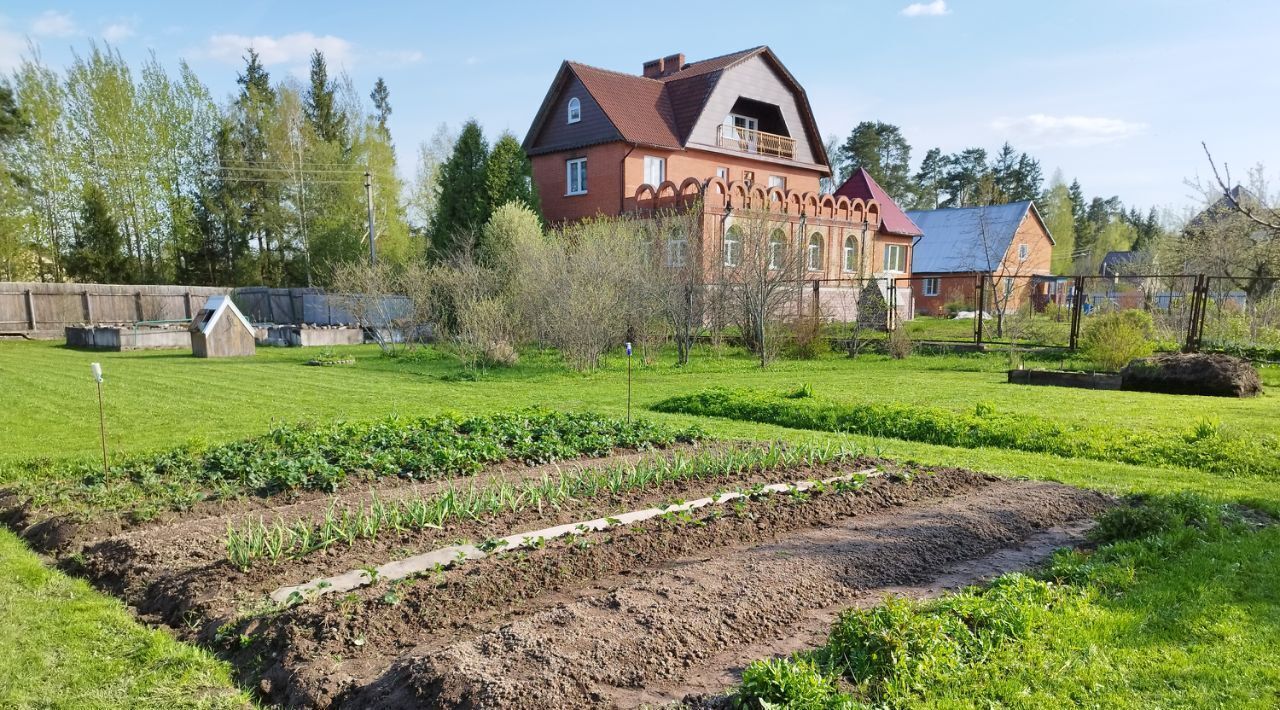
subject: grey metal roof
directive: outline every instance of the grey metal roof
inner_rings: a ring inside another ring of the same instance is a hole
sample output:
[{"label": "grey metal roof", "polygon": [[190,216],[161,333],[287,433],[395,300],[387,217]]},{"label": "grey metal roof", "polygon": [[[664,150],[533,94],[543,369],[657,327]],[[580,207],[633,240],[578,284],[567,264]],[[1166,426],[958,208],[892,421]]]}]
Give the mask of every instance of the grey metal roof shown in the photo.
[{"label": "grey metal roof", "polygon": [[939,273],[988,272],[994,270],[1007,251],[1023,218],[1032,207],[1032,201],[1022,201],[1003,205],[907,211],[907,215],[925,234],[913,250],[912,273]]}]

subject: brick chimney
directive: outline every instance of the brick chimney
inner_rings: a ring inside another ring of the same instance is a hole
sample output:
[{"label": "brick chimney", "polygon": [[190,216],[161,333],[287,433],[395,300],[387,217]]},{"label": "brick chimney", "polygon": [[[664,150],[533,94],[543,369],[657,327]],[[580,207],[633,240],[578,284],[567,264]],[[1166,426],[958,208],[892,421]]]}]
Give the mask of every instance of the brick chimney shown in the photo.
[{"label": "brick chimney", "polygon": [[643,76],[649,78],[660,78],[680,71],[684,64],[685,56],[681,53],[677,53],[658,59],[648,61],[643,64]]}]

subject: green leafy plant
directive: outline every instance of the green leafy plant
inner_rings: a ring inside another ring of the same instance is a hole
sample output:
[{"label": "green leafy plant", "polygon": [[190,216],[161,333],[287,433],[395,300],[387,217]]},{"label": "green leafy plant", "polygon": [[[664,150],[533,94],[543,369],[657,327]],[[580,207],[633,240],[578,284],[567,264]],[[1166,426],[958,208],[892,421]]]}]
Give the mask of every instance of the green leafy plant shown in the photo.
[{"label": "green leafy plant", "polygon": [[1102,370],[1119,370],[1133,360],[1151,355],[1155,351],[1154,334],[1154,324],[1150,315],[1143,311],[1130,309],[1110,312],[1090,317],[1084,327],[1081,337],[1081,349],[1083,356]]},{"label": "green leafy plant", "polygon": [[835,679],[822,671],[814,661],[802,658],[782,658],[754,661],[744,669],[741,684],[733,698],[734,708],[757,710],[768,708],[786,708],[794,710],[826,710],[855,707],[851,696],[839,691]]}]

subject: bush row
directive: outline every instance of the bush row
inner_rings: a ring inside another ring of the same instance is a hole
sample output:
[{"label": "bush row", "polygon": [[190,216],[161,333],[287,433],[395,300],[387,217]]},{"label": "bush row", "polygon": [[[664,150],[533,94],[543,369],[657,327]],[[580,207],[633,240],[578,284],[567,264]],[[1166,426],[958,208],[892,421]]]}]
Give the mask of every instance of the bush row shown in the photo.
[{"label": "bush row", "polygon": [[1083,604],[1124,593],[1141,573],[1171,556],[1198,544],[1241,532],[1240,518],[1233,511],[1191,494],[1136,499],[1101,516],[1091,536],[1100,545],[1093,553],[1062,549],[1035,576],[1018,573],[1003,575],[985,589],[973,588],[929,602],[892,598],[873,608],[848,610],[838,618],[825,645],[816,651],[791,657],[755,661],[746,668],[733,701],[738,708],[791,708],[820,709],[912,706],[926,699],[930,688],[960,681],[1003,650],[1016,649],[1043,627],[1051,615],[1071,604]]},{"label": "bush row", "polygon": [[[536,464],[578,457],[604,455],[615,449],[641,449],[697,440],[703,436],[697,428],[678,429],[639,419],[630,422],[589,413],[568,413],[534,409],[512,413],[467,417],[391,418],[370,422],[299,423],[277,426],[265,434],[207,448],[191,446],[126,459],[110,467],[108,478],[125,479],[140,485],[186,482],[210,488],[239,490],[263,495],[292,490],[336,490],[351,477],[368,480],[394,476],[420,480],[473,474],[489,464],[506,461]],[[102,471],[89,463],[76,464],[86,486],[105,483]]]},{"label": "bush row", "polygon": [[997,413],[993,405],[981,403],[968,413],[929,407],[894,403],[851,404],[815,397],[807,387],[791,393],[719,388],[670,398],[653,406],[656,410],[768,423],[795,428],[852,433],[969,448],[996,447],[1068,457],[1144,465],[1170,465],[1198,469],[1223,475],[1251,475],[1280,477],[1280,441],[1273,437],[1247,439],[1230,435],[1216,422],[1203,420],[1184,432],[1131,431],[1099,426],[1069,425],[1033,415]]}]

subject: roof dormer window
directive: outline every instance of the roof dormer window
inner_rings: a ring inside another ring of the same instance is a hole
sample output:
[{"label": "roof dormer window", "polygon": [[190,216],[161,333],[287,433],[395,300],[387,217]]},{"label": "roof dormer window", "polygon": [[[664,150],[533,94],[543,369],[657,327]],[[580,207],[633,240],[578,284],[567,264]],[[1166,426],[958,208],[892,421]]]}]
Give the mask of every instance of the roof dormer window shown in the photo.
[{"label": "roof dormer window", "polygon": [[576,97],[571,97],[568,103],[567,114],[567,123],[571,124],[579,122],[581,118],[581,107],[580,100]]}]

